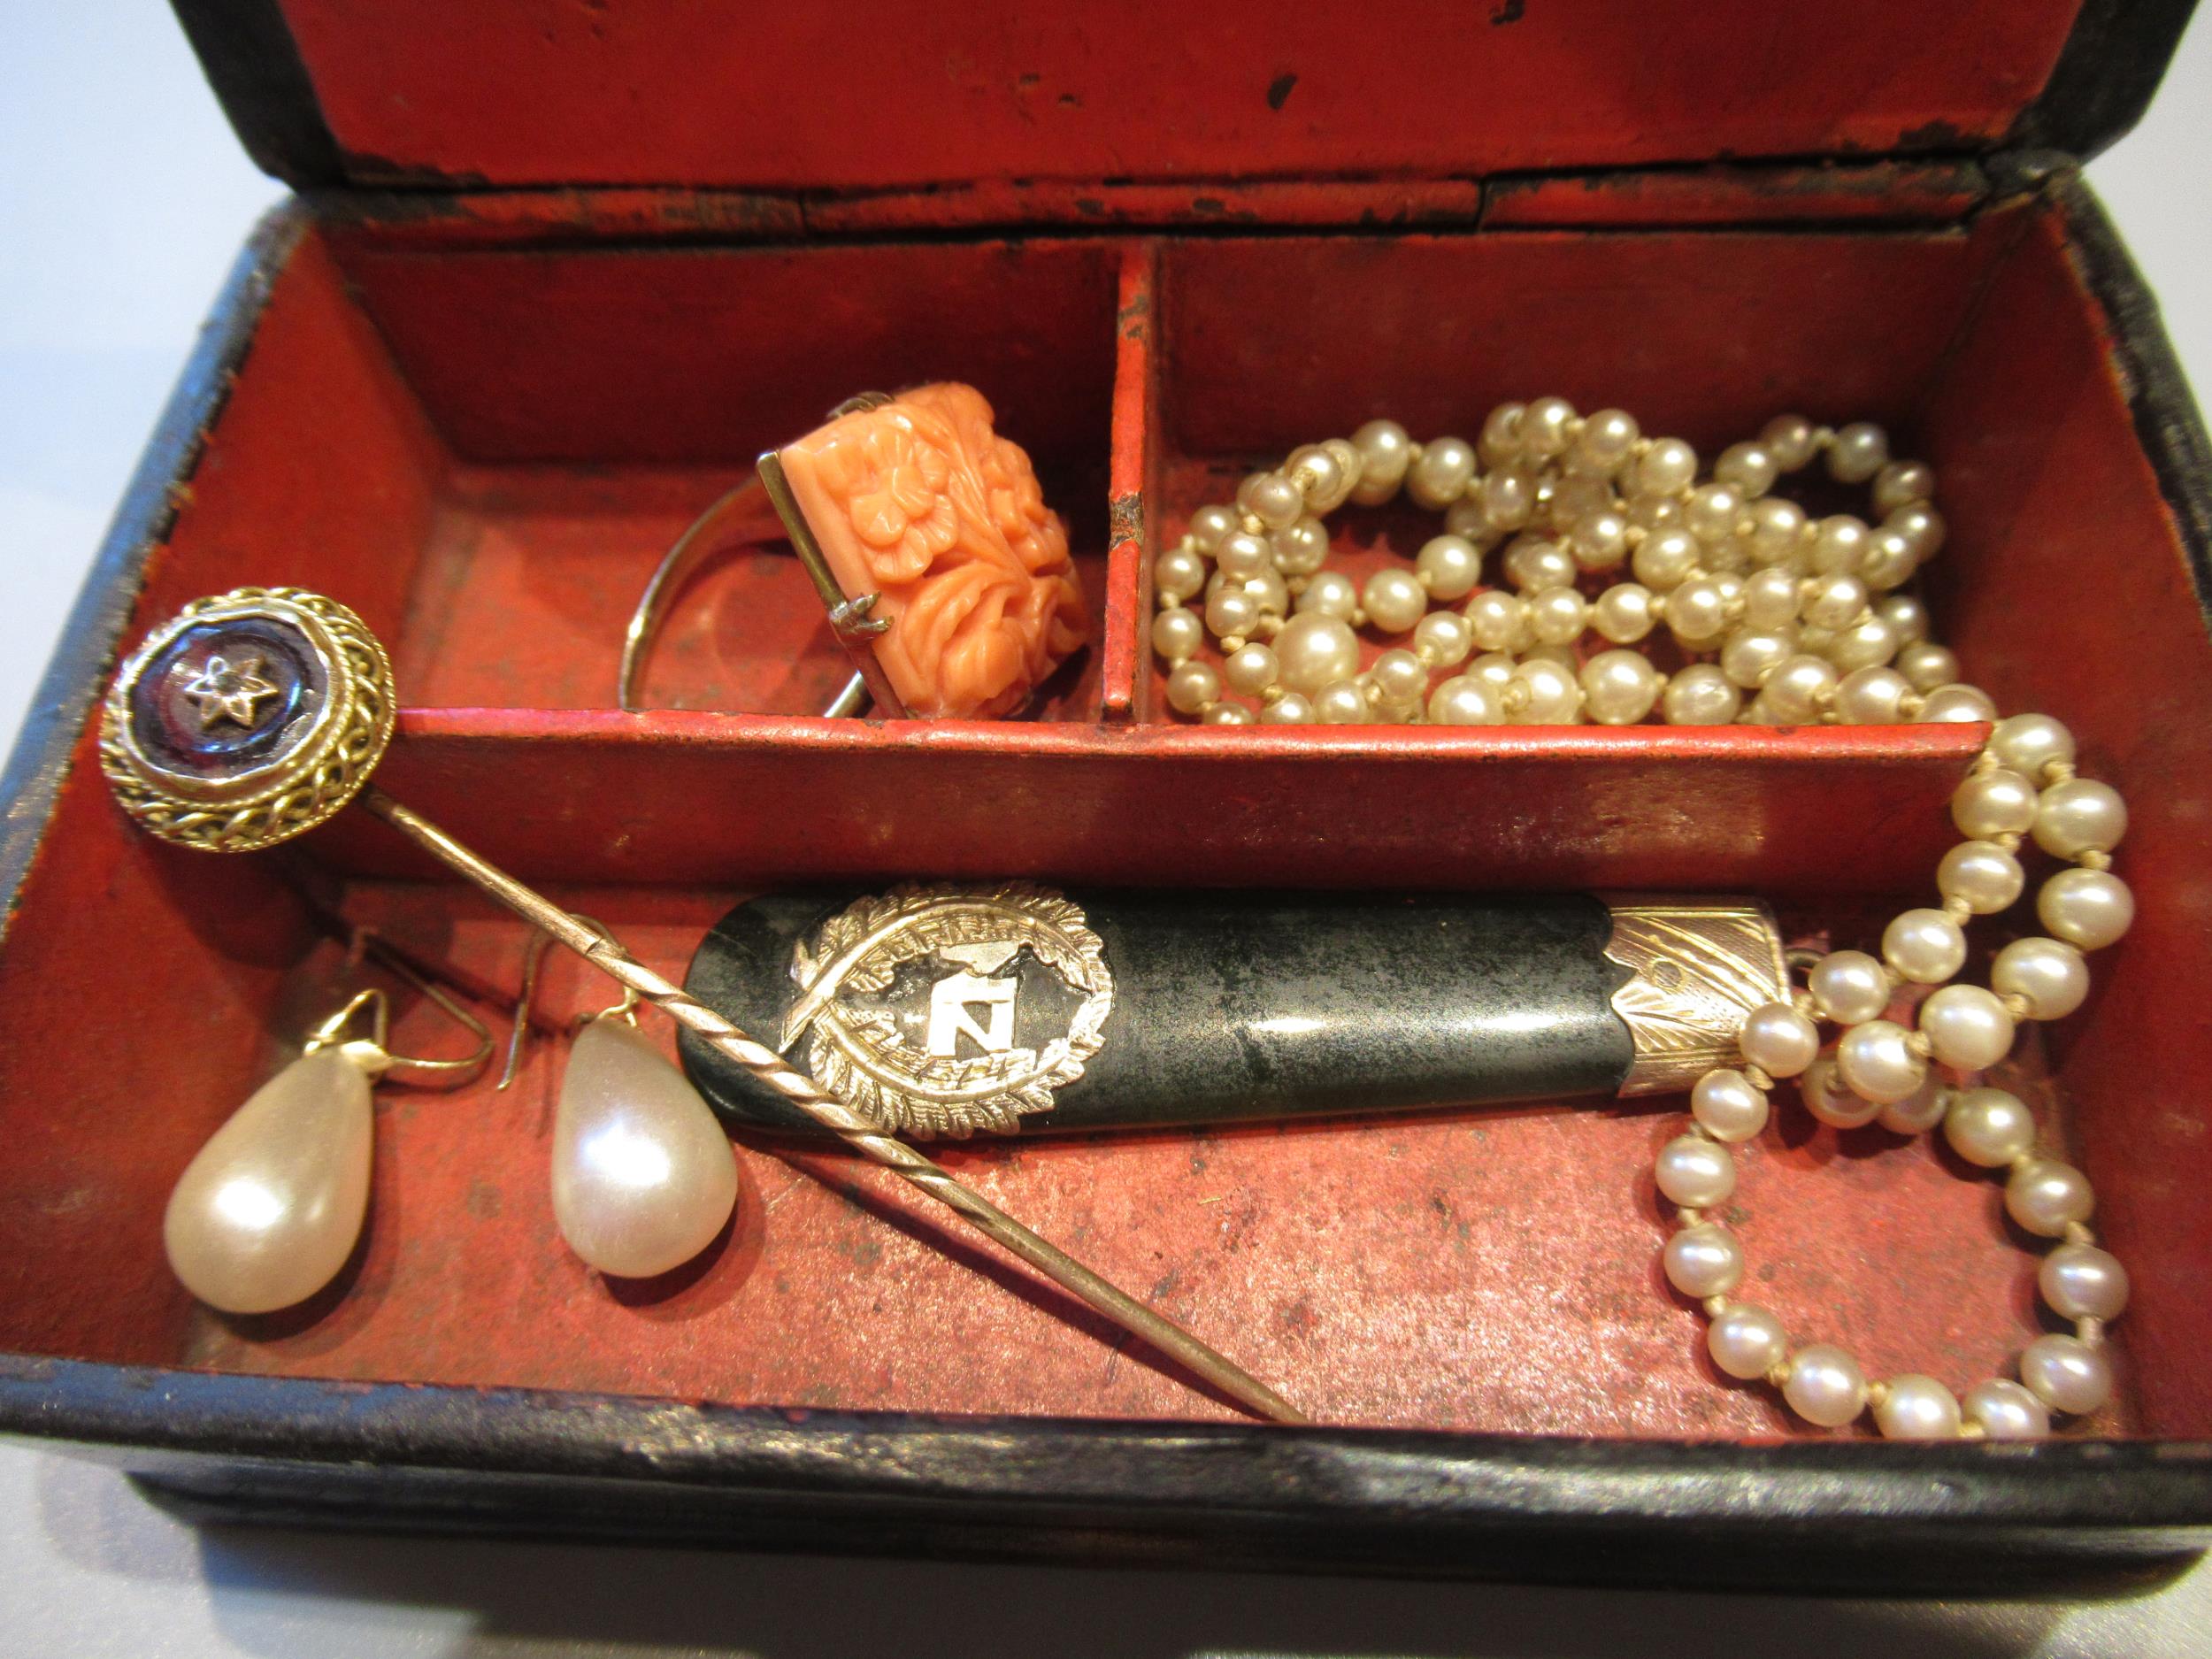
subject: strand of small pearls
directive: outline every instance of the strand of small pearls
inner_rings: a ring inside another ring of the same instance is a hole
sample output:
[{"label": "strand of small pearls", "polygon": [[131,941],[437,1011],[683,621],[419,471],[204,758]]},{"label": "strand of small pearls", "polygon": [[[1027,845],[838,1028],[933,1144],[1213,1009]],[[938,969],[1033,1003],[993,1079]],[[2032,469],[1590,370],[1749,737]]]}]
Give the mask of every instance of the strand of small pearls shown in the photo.
[{"label": "strand of small pearls", "polygon": [[[1962,840],[1938,864],[1939,907],[1906,910],[1885,928],[1878,956],[1846,949],[1815,959],[1791,999],[1753,1010],[1738,1040],[1744,1064],[1713,1070],[1694,1087],[1690,1128],[1660,1151],[1656,1185],[1679,1212],[1662,1259],[1670,1283],[1703,1305],[1710,1356],[1731,1377],[1770,1381],[1795,1413],[1818,1426],[1841,1426],[1869,1409],[1888,1438],[2039,1438],[2049,1432],[2051,1413],[2085,1414],[2106,1403],[2114,1386],[2102,1334],[2128,1301],[2128,1275],[2088,1227],[2094,1194],[2081,1171],[2038,1147],[2034,1117],[2017,1096],[1994,1087],[1957,1087],[2008,1056],[2019,1021],[2060,1019],[2081,1006],[2090,987],[2085,952],[2115,943],[2132,922],[2132,897],[2108,865],[2127,824],[2117,792],[2075,774],[2075,740],[2060,722],[2036,714],[2001,719],[1951,803]],[[2038,1271],[2043,1301],[2075,1331],[2038,1337],[2018,1356],[2019,1380],[1990,1379],[1956,1397],[1937,1379],[1913,1373],[1872,1382],[1848,1352],[1824,1342],[1793,1348],[1781,1322],[1764,1307],[1731,1301],[1745,1266],[1736,1236],[1707,1213],[1734,1193],[1733,1146],[1764,1128],[1776,1079],[1793,1077],[1815,1118],[1842,1129],[1874,1123],[1909,1137],[1939,1127],[1967,1164],[2005,1173],[2007,1213],[2027,1233],[2056,1241]],[[2009,907],[2025,887],[2018,852],[2027,837],[2069,865],[2043,883],[2036,910],[2049,935],[2015,939],[1995,955],[1989,988],[1955,981],[1967,957],[1964,923]],[[1821,1022],[1840,1029],[1833,1052],[1823,1054]],[[1909,1013],[1897,1005],[1924,990]]]},{"label": "strand of small pearls", "polygon": [[[1448,436],[1418,445],[1387,420],[1293,452],[1279,469],[1248,475],[1233,503],[1204,506],[1154,565],[1154,649],[1168,664],[1167,699],[1176,712],[1216,723],[1634,724],[1655,715],[1677,725],[1992,719],[1995,710],[1984,693],[1957,683],[1956,658],[1930,638],[1925,608],[1897,589],[1942,543],[1928,466],[1889,458],[1882,430],[1864,422],[1833,431],[1788,415],[1723,453],[1701,485],[1694,450],[1678,438],[1649,439],[1619,410],[1579,417],[1563,399],[1548,398],[1494,410],[1475,444]],[[1444,532],[1422,546],[1413,567],[1379,570],[1361,587],[1324,567],[1330,546],[1325,516],[1348,502],[1379,505],[1400,493],[1444,516]],[[1815,520],[1771,487],[1820,455],[1839,480],[1870,484],[1880,526],[1845,514]],[[1668,675],[1633,649],[1663,627],[1691,662]],[[1360,671],[1358,626],[1411,637]],[[1498,569],[1510,588],[1480,586],[1485,557],[1502,543]],[[1592,632],[1610,646],[1578,663],[1576,644]],[[1210,633],[1220,644],[1219,669],[1197,657]],[[1586,597],[1586,577],[1608,584]]]},{"label": "strand of small pearls", "polygon": [[[1649,439],[1619,410],[1582,417],[1561,398],[1495,409],[1474,445],[1449,436],[1419,445],[1386,420],[1292,453],[1279,469],[1247,477],[1233,505],[1206,506],[1155,564],[1154,649],[1167,661],[1170,706],[1210,723],[1635,723],[1656,714],[1673,724],[1988,721],[1993,733],[1951,805],[1962,840],[1938,865],[1939,907],[1905,910],[1884,931],[1879,956],[1847,949],[1813,961],[1802,988],[1746,1018],[1740,1066],[1716,1068],[1693,1088],[1690,1127],[1660,1151],[1655,1184],[1679,1212],[1662,1261],[1670,1282],[1704,1308],[1709,1355],[1730,1377],[1770,1382],[1807,1422],[1840,1427],[1869,1409],[1889,1438],[2039,1438],[2059,1414],[2093,1412],[2112,1393],[2103,1330],[2126,1306],[2128,1275],[2087,1226],[2094,1198],[2082,1172],[2038,1148],[2033,1116],[2014,1094],[1962,1084],[2008,1055],[2019,1021],[2062,1018],[2086,998],[2086,952],[2115,943],[2132,922],[2132,895],[2109,866],[2128,818],[2116,790],[2077,775],[2072,734],[2044,715],[2001,718],[1985,693],[1958,681],[1955,657],[1930,639],[1925,609],[1898,589],[1943,542],[1931,468],[1890,458],[1886,434],[1868,422],[1833,430],[1787,415],[1722,453],[1702,485],[1694,452],[1678,439]],[[1793,1077],[1816,1118],[1845,1129],[1874,1122],[1906,1136],[1937,1128],[1967,1163],[2006,1173],[2006,1210],[2026,1233],[2056,1241],[2038,1271],[2043,1301],[2075,1330],[2035,1339],[2018,1357],[2019,1380],[1989,1379],[1960,1396],[1924,1374],[1870,1381],[1852,1355],[1826,1342],[1796,1347],[1775,1314],[1732,1297],[1745,1271],[1740,1243],[1710,1212],[1735,1191],[1733,1148],[1765,1127],[1776,1080]],[[1408,571],[1379,571],[1360,589],[1327,570],[1325,515],[1348,502],[1379,506],[1401,491],[1446,521]],[[2036,910],[2049,936],[2016,939],[1995,956],[1989,988],[1953,983],[1966,961],[1965,922],[2009,908],[2026,883],[2018,855],[2029,838],[2070,866],[2044,881]],[[1846,514],[1814,520],[1770,488],[1820,456],[1837,481],[1870,484],[1880,526]],[[1631,649],[1663,625],[1690,662],[1670,675]],[[1360,672],[1358,626],[1412,636]],[[1501,542],[1507,589],[1479,587],[1484,557]],[[1208,632],[1220,641],[1220,669],[1196,659]],[[1611,646],[1577,664],[1586,630]],[[1590,575],[1609,582],[1593,599],[1578,585]],[[1824,1055],[1820,1022],[1841,1030]]]}]

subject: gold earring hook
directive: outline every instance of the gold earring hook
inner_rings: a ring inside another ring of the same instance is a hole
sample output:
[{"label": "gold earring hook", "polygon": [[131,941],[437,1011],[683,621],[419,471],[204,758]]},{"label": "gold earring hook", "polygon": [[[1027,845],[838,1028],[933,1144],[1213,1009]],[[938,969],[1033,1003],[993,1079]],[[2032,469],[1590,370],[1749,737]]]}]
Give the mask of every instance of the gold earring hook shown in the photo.
[{"label": "gold earring hook", "polygon": [[[380,987],[361,990],[311,1032],[304,1051],[312,1053],[335,1046],[374,1077],[396,1070],[448,1079],[446,1087],[457,1087],[482,1071],[495,1048],[488,1025],[418,972],[366,926],[357,926],[350,931],[348,955],[355,960],[365,956],[414,989],[478,1038],[477,1045],[466,1057],[448,1059],[396,1054],[388,1049],[389,998]],[[370,1031],[368,1036],[346,1039],[343,1033],[365,1009],[369,1011]]]},{"label": "gold earring hook", "polygon": [[[386,1045],[388,1028],[388,999],[381,989],[372,987],[360,991],[311,1031],[303,1051],[311,1055],[334,1046],[373,1077],[390,1068],[392,1058]],[[370,1033],[366,1038],[344,1039],[343,1033],[365,1008],[370,1011]]]},{"label": "gold earring hook", "polygon": [[[550,933],[535,929],[526,950],[521,984],[503,1070],[495,1088],[501,1092],[510,1087],[518,1071],[531,1023],[531,1014],[546,949],[554,941]],[[635,1025],[634,1011],[641,1000],[635,988],[626,986],[622,998],[615,1004],[580,1021],[580,1025],[599,1018],[618,1018]],[[604,925],[578,912],[577,918],[603,940],[612,941],[613,935]]]}]

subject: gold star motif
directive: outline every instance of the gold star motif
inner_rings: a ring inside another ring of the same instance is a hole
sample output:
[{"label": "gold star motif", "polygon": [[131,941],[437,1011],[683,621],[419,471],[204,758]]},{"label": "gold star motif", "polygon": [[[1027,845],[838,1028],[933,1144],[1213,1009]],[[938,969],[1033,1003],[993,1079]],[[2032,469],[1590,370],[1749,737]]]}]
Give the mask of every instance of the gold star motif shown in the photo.
[{"label": "gold star motif", "polygon": [[211,656],[193,680],[183,687],[181,695],[199,705],[201,730],[209,730],[225,718],[249,729],[256,724],[257,704],[261,699],[278,695],[280,688],[260,676],[264,660],[258,657],[243,657],[234,665],[220,656]]}]

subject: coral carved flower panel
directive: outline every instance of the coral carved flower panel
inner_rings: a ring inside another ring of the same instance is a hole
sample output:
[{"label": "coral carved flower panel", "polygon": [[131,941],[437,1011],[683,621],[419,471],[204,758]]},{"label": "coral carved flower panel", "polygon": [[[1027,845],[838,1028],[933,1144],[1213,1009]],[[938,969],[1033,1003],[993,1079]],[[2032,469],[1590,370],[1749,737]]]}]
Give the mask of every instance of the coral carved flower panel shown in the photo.
[{"label": "coral carved flower panel", "polygon": [[1044,678],[1087,639],[1088,626],[1062,520],[1046,504],[1027,455],[995,431],[993,411],[980,393],[963,384],[938,383],[909,390],[887,404],[843,415],[780,452],[795,498],[845,593],[879,595],[872,614],[891,623],[876,641],[877,657],[909,710],[928,718],[990,718],[1016,711]]}]

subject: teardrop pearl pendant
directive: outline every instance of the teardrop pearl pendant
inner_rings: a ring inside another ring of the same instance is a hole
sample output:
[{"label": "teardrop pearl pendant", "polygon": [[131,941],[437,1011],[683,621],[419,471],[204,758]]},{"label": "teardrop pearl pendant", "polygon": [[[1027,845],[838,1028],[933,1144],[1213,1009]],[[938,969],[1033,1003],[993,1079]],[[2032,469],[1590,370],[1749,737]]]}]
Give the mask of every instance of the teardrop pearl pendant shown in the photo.
[{"label": "teardrop pearl pendant", "polygon": [[[474,1053],[455,1060],[393,1055],[386,1046],[389,1004],[381,990],[361,991],[313,1032],[303,1053],[254,1093],[207,1141],[178,1179],[164,1215],[164,1243],[172,1270],[194,1296],[223,1313],[266,1314],[303,1302],[326,1287],[342,1268],[360,1237],[369,1198],[373,1135],[373,1081],[396,1066],[451,1083],[475,1076],[493,1052],[485,1025],[364,932],[357,941],[479,1039]],[[348,1038],[346,1033],[365,1013],[370,1034]]]},{"label": "teardrop pearl pendant", "polygon": [[618,1017],[603,1016],[588,1022],[574,1041],[558,1099],[552,1153],[552,1201],[557,1222],[569,1246],[588,1264],[615,1278],[647,1278],[669,1271],[692,1259],[714,1240],[734,1210],[738,1188],[735,1156],[727,1136],[699,1093],[645,1036]]},{"label": "teardrop pearl pendant", "polygon": [[175,1275],[197,1299],[228,1314],[265,1314],[304,1301],[332,1281],[348,1259],[361,1233],[369,1194],[373,1137],[372,1083],[367,1071],[343,1047],[327,1047],[302,1055],[252,1094],[194,1157],[171,1194],[163,1223],[165,1250]]}]

